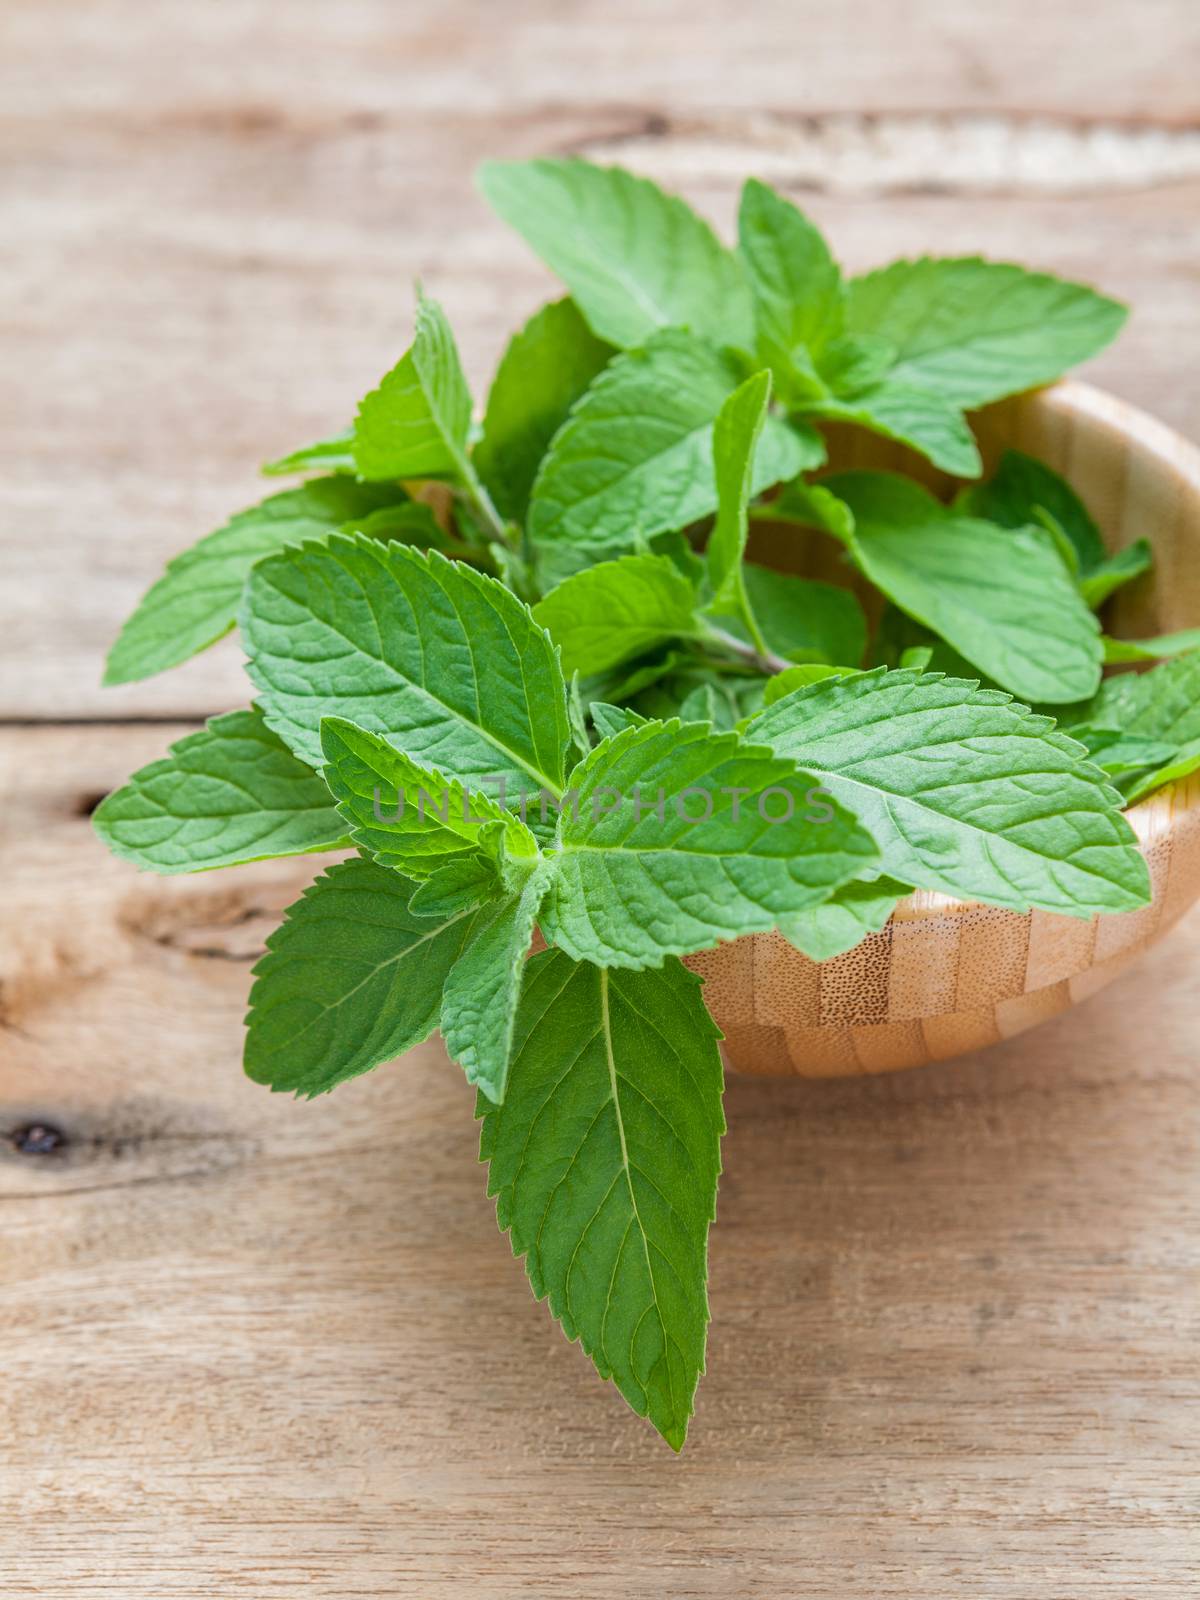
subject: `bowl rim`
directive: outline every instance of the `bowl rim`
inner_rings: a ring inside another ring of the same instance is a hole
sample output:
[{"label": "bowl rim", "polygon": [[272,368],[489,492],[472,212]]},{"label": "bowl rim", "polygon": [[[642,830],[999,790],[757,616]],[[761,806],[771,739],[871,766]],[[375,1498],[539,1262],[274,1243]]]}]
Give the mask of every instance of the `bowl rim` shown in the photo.
[{"label": "bowl rim", "polygon": [[[1158,418],[1109,391],[1083,380],[1068,378],[997,403],[996,410],[1035,402],[1066,418],[1082,418],[1131,443],[1144,459],[1148,458],[1183,483],[1200,511],[1200,447]],[[1143,850],[1170,833],[1184,814],[1200,807],[1200,772],[1173,781],[1125,812]],[[897,904],[889,921],[912,921],[938,916],[998,910],[983,902],[952,897],[938,891],[917,889]],[[1030,916],[1035,913],[1009,912],[1015,916]]]}]

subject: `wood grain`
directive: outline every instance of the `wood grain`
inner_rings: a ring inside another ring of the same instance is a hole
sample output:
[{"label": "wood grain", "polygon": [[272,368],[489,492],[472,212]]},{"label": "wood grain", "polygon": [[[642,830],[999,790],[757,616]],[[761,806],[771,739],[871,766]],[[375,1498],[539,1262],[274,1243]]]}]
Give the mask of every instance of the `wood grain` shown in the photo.
[{"label": "wood grain", "polygon": [[[410,340],[414,277],[445,301],[478,396],[508,333],[551,289],[551,279],[473,193],[471,172],[483,157],[584,149],[661,171],[729,230],[741,178],[759,162],[803,201],[855,269],[904,253],[984,251],[1096,281],[1138,308],[1129,329],[1088,375],[1193,436],[1200,434],[1200,393],[1180,352],[1198,321],[1194,263],[1200,256],[1200,180],[1191,168],[1144,164],[1146,136],[1196,142],[1195,97],[1186,63],[1200,51],[1200,20],[1185,0],[1142,0],[1135,29],[1122,5],[1008,0],[1004,49],[946,0],[922,0],[899,19],[887,0],[857,0],[853,19],[828,3],[770,0],[700,22],[684,1],[506,5],[503,30],[487,7],[460,1],[290,0],[287,27],[271,23],[260,0],[156,0],[150,28],[142,0],[8,0],[0,20],[0,153],[6,169],[0,224],[22,247],[0,255],[0,297],[10,308],[0,406],[9,462],[0,489],[3,526],[35,530],[41,558],[30,564],[21,538],[0,545],[0,585],[15,613],[0,640],[0,717],[200,716],[244,702],[240,656],[233,640],[158,680],[101,691],[99,664],[121,621],[170,556],[264,493],[256,463],[336,428]],[[998,193],[987,168],[975,185],[950,177],[956,157],[978,166],[978,118],[1032,150]],[[1055,141],[1082,128],[1109,158],[1108,177],[1081,192],[1046,192],[1024,169],[1079,172],[1085,155]],[[903,153],[899,179],[879,194],[845,179],[845,112],[872,116],[860,138],[881,174]],[[813,129],[808,165],[779,159],[778,142],[799,124]],[[1113,55],[1062,47],[1079,29],[1102,35],[1109,17]],[[925,166],[912,169],[913,112],[941,114],[919,142]]]},{"label": "wood grain", "polygon": [[[152,684],[101,695],[99,659],[122,615],[165,557],[259,492],[252,463],[335,423],[408,338],[408,280],[418,272],[448,304],[476,384],[548,281],[471,197],[468,174],[481,155],[595,147],[678,168],[682,186],[727,226],[748,140],[795,163],[783,176],[856,266],[905,250],[988,249],[1098,279],[1139,307],[1127,336],[1095,369],[1100,382],[1196,434],[1198,183],[1167,171],[1196,130],[1200,13],[1185,0],[964,6],[781,0],[702,8],[679,0],[519,0],[502,8],[456,0],[328,1],[10,0],[0,9],[2,592],[0,715],[31,724],[0,729],[0,1593],[76,1600],[638,1597],[1088,1600],[1196,1594],[1198,915],[1097,997],[1020,1041],[908,1075],[815,1083],[731,1080],[720,1220],[713,1237],[711,1358],[688,1451],[676,1461],[623,1407],[535,1304],[490,1215],[466,1087],[433,1044],[311,1106],[268,1097],[237,1066],[249,962],[310,868],[286,862],[182,881],[142,878],[93,843],[87,806],[200,716],[245,698],[232,646]],[[1087,130],[1083,188],[1046,191],[1013,166],[972,176],[983,117],[995,118],[1004,147],[1042,159],[1062,130]],[[860,183],[845,150],[880,114],[877,176]],[[1094,154],[1109,139],[1140,175],[1118,182]],[[942,141],[952,182],[928,186]]]}]

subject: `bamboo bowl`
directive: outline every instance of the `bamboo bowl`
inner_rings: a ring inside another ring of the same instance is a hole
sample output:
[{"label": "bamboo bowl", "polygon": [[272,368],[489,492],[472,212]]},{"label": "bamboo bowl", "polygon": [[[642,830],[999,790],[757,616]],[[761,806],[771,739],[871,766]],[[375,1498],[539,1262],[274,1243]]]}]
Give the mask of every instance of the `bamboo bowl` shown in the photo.
[{"label": "bamboo bowl", "polygon": [[[705,980],[705,1000],[724,1033],[726,1062],[739,1072],[829,1078],[897,1070],[949,1058],[1014,1036],[1092,995],[1165,934],[1200,894],[1200,772],[1158,791],[1128,813],[1152,873],[1154,902],[1143,910],[1085,920],[1037,911],[1025,915],[921,891],[901,902],[886,927],[843,956],[817,965],[774,933],[748,936],[686,960]],[[1088,384],[1065,382],[986,409],[974,421],[988,471],[1007,444],[1040,457],[1066,477],[1085,501],[1112,551],[1146,535],[1155,549],[1156,569],[1118,594],[1109,627],[1125,637],[1143,637],[1200,625],[1200,450],[1152,418]],[[858,432],[831,442],[836,466],[903,467],[936,485],[936,475],[896,447]],[[817,537],[798,551],[791,531],[753,552],[770,564],[815,576],[830,575],[831,550]]]}]

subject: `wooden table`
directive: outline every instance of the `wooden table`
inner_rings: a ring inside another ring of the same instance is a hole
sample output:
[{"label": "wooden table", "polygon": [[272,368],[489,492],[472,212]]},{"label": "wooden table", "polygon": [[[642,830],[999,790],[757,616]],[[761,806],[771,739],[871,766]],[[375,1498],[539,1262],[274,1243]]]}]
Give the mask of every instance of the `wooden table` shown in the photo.
[{"label": "wooden table", "polygon": [[678,1461],[604,1388],[531,1297],[485,1200],[469,1091],[434,1044],[312,1106],[272,1098],[240,1077],[240,1027],[250,963],[308,870],[290,862],[172,882],[141,877],[103,854],[85,819],[98,796],[203,716],[246,697],[233,644],[149,684],[100,692],[101,652],[162,560],[258,493],[254,463],[334,426],[407,342],[416,273],[445,301],[478,387],[510,326],[546,292],[548,280],[471,194],[470,171],[484,154],[589,150],[672,180],[728,225],[739,177],[754,169],[799,195],[855,267],[905,251],[985,251],[1096,279],[1138,306],[1129,332],[1092,375],[1191,433],[1199,432],[1200,14],[1192,0],[1007,0],[985,9],[938,0],[751,0],[747,3],[388,0],[6,0],[0,19],[3,221],[0,829],[0,1594],[9,1597],[631,1597],[1112,1597],[1197,1594],[1199,918],[1079,1012],[984,1056],[903,1077],[818,1084],[734,1080],[713,1268],[710,1366],[688,1450]]}]

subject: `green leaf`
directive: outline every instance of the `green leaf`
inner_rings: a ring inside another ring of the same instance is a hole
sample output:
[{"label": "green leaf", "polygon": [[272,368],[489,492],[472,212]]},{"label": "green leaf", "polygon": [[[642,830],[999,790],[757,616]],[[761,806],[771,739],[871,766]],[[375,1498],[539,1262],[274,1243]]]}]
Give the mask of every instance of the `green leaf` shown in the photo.
[{"label": "green leaf", "polygon": [[908,886],[885,876],[870,881],[855,880],[839,888],[825,902],[780,924],[780,933],[813,961],[824,962],[855,948],[866,936],[883,929],[899,901],[911,892]]},{"label": "green leaf", "polygon": [[748,515],[756,450],[768,413],[771,390],[770,373],[764,371],[750,378],[728,397],[716,418],[712,444],[718,513],[706,550],[707,577],[713,596],[709,610],[718,615],[731,615],[740,618],[758,650],[766,648],[747,595],[742,571],[749,526]]},{"label": "green leaf", "polygon": [[594,742],[587,724],[587,714],[582,690],[580,673],[577,669],[571,675],[568,686],[567,706],[571,738],[571,753],[569,758],[572,764],[590,750]]},{"label": "green leaf", "polygon": [[776,349],[789,356],[801,346],[815,357],[844,330],[845,294],[839,269],[818,229],[790,202],[763,183],[752,179],[743,188],[739,213],[739,246],[751,283],[760,353],[767,355]]},{"label": "green leaf", "polygon": [[885,338],[898,351],[892,378],[935,391],[948,403],[971,409],[1052,380],[1105,347],[1125,323],[1126,308],[1085,286],[1012,265],[977,258],[926,258],[899,261],[851,281],[847,315],[849,332]]},{"label": "green leaf", "polygon": [[1172,745],[1174,753],[1171,759],[1140,780],[1126,796],[1131,805],[1158,787],[1182,777],[1200,768],[1200,650],[1170,658],[1145,673],[1128,673],[1107,679],[1087,710],[1086,721],[1100,727],[1119,729],[1124,735]]},{"label": "green leaf", "polygon": [[143,597],[111,649],[103,681],[110,685],[139,680],[179,664],[217,641],[234,626],[239,598],[251,567],[265,555],[334,530],[352,518],[363,517],[397,499],[402,491],[363,485],[336,476],[317,479],[275,495],[241,513],[170,562],[165,573]]},{"label": "green leaf", "polygon": [[541,308],[511,340],[499,366],[489,394],[481,440],[475,452],[475,466],[502,514],[518,522],[524,521],[536,472],[551,440],[574,405],[611,358],[614,348],[593,335],[573,301],[564,299]]},{"label": "green leaf", "polygon": [[1188,776],[1200,768],[1200,739],[1194,739],[1179,746],[1172,758],[1148,775],[1140,778],[1130,787],[1123,790],[1127,805],[1135,805],[1157,789]]},{"label": "green leaf", "polygon": [[1191,629],[1141,640],[1128,640],[1102,636],[1105,664],[1135,663],[1165,659],[1200,648],[1200,629]]},{"label": "green leaf", "polygon": [[919,671],[923,671],[929,668],[933,662],[934,650],[932,646],[918,645],[912,645],[902,651],[899,658],[898,665],[903,668],[913,668]]},{"label": "green leaf", "polygon": [[768,706],[799,688],[831,678],[855,676],[860,669],[822,663],[805,663],[788,668],[767,680],[764,691],[764,705]]},{"label": "green leaf", "polygon": [[355,475],[357,471],[353,451],[354,428],[349,427],[330,438],[311,444],[263,465],[261,471],[266,476],[281,476],[316,471],[328,473]]},{"label": "green leaf", "polygon": [[353,443],[355,464],[363,479],[445,478],[471,482],[474,474],[466,455],[471,416],[471,398],[451,329],[438,303],[419,295],[414,343],[397,364],[359,404]]},{"label": "green leaf", "polygon": [[665,720],[678,716],[681,720],[709,722],[718,730],[730,731],[761,708],[766,679],[756,672],[725,671],[708,658],[697,657],[638,694],[636,709],[646,718]]},{"label": "green leaf", "polygon": [[678,715],[682,722],[704,722],[716,729],[730,729],[733,725],[718,694],[714,683],[705,681],[690,691],[679,704]]},{"label": "green leaf", "polygon": [[823,787],[856,813],[882,848],[882,870],[904,883],[1022,911],[1033,907],[1078,916],[1131,909],[1148,903],[1150,879],[1130,826],[1120,812],[1120,798],[1086,762],[1079,744],[1055,730],[1051,718],[1033,714],[1001,693],[929,672],[875,671],[802,688],[766,709],[750,723],[746,735],[816,774]]},{"label": "green leaf", "polygon": [[1098,608],[1119,588],[1150,571],[1154,563],[1153,550],[1147,538],[1141,538],[1118,552],[1080,579],[1080,589],[1086,602],[1094,609]]},{"label": "green leaf", "polygon": [[[890,668],[913,668],[920,671],[932,670],[945,676],[977,681],[984,688],[997,689],[1001,687],[929,629],[909,617],[890,602],[886,602],[873,637],[868,666],[886,666]],[[1063,715],[1055,708],[1056,720],[1061,724]]]},{"label": "green leaf", "polygon": [[887,341],[875,335],[843,335],[833,340],[821,351],[818,364],[819,375],[824,383],[835,395],[849,397],[879,385],[887,375],[895,361],[897,350]]},{"label": "green leaf", "polygon": [[326,717],[321,722],[325,780],[355,844],[375,859],[415,880],[425,879],[456,857],[498,854],[501,836],[510,853],[531,858],[537,856],[537,841],[520,820],[479,789],[468,789],[437,771],[420,766],[381,737],[342,719]]},{"label": "green leaf", "polygon": [[613,704],[629,702],[648,687],[670,677],[680,669],[695,665],[698,659],[690,649],[680,646],[660,651],[640,662],[632,663],[609,674],[599,674],[589,681],[590,697],[603,698]]},{"label": "green leaf", "polygon": [[844,399],[832,398],[800,406],[801,414],[826,420],[859,424],[875,434],[906,444],[928,458],[935,466],[957,477],[976,477],[983,467],[976,442],[960,409],[943,396],[913,384],[890,378]]},{"label": "green leaf", "polygon": [[855,519],[854,556],[869,579],[909,615],[928,626],[989,677],[1026,701],[1053,703],[1081,700],[1096,690],[1103,656],[1098,623],[1079,595],[1050,535],[1040,527],[1010,530],[947,510],[918,484],[889,473],[849,473],[826,480],[828,487],[848,504]]},{"label": "green leaf", "polygon": [[441,1030],[449,1054],[462,1068],[469,1082],[479,1087],[489,1100],[499,1105],[505,1098],[521,982],[545,885],[545,864],[534,872],[520,894],[486,907],[476,918],[469,941],[446,981],[441,1008]]},{"label": "green leaf", "polygon": [[1015,530],[1035,523],[1039,508],[1050,514],[1076,550],[1080,572],[1089,572],[1104,563],[1108,555],[1096,523],[1070,484],[1042,461],[1014,449],[1006,449],[990,479],[967,490],[959,507],[967,513]]},{"label": "green leaf", "polygon": [[167,756],[137,771],[123,787],[106,797],[92,815],[96,831],[114,853],[162,874],[202,871],[256,860],[337,848],[347,843],[345,828],[321,779],[293,756],[255,710],[223,714],[171,746]]},{"label": "green leaf", "polygon": [[761,506],[756,514],[760,520],[793,522],[806,527],[816,528],[834,537],[849,548],[853,543],[854,519],[845,503],[818,483],[809,483],[799,478],[784,485],[777,497]]},{"label": "green leaf", "polygon": [[259,563],[248,584],[242,624],[251,678],[261,691],[266,719],[302,759],[321,764],[319,728],[322,716],[339,716],[382,735],[413,758],[478,789],[504,778],[515,793],[561,788],[568,737],[565,685],[553,645],[522,604],[502,584],[439,554],[334,534],[325,545],[304,545]]},{"label": "green leaf", "polygon": [[[680,331],[657,333],[644,348],[618,355],[598,377],[554,439],[534,485],[528,526],[550,583],[591,561],[627,549],[637,540],[689,525],[717,508],[713,458],[713,425],[739,377],[731,361]],[[815,432],[801,436],[773,417],[764,428],[755,458],[754,493],[820,462],[824,448]]]},{"label": "green leaf", "polygon": [[647,719],[628,707],[619,707],[600,702],[591,702],[589,709],[593,723],[602,739],[608,738],[622,731],[627,727],[643,725]]},{"label": "green leaf", "polygon": [[816,781],[760,748],[744,744],[735,733],[712,734],[706,724],[669,722],[631,728],[598,746],[571,774],[569,793],[575,803],[560,814],[553,876],[540,922],[545,936],[575,959],[630,968],[660,965],[664,955],[682,955],[749,932],[770,929],[777,920],[813,905],[875,861],[876,847],[851,814],[811,795]]},{"label": "green leaf", "polygon": [[416,886],[409,902],[409,909],[415,916],[440,918],[446,920],[460,912],[473,911],[486,901],[500,898],[503,892],[497,861],[480,854],[453,857]]},{"label": "green leaf", "polygon": [[1132,773],[1159,768],[1172,759],[1175,753],[1174,745],[1129,735],[1118,729],[1104,728],[1085,723],[1071,725],[1070,734],[1084,746],[1091,761],[1108,775],[1125,777]]},{"label": "green leaf", "polygon": [[704,1359],[707,1327],[707,1237],[715,1206],[724,1118],[718,1032],[705,1011],[696,977],[672,960],[661,971],[608,973],[549,950],[530,961],[519,1013],[509,1087],[503,1107],[481,1100],[481,1159],[489,1162],[488,1193],[496,1198],[498,1223],[524,1261],[534,1295],[548,1302],[569,1340],[578,1339],[603,1378],[611,1379],[636,1414],[646,1416],[675,1450],[682,1448]]},{"label": "green leaf", "polygon": [[698,630],[695,590],[667,556],[630,555],[589,567],[564,580],[533,608],[533,616],[561,649],[563,671],[602,672],[673,638],[694,635]]},{"label": "green leaf", "polygon": [[423,502],[407,501],[373,510],[364,515],[349,518],[337,530],[346,534],[361,533],[378,540],[393,540],[423,548],[443,548],[448,541],[431,507]]},{"label": "green leaf", "polygon": [[525,162],[485,162],[477,180],[490,205],[566,285],[598,337],[623,348],[639,345],[661,327],[685,327],[717,344],[750,345],[752,319],[748,292],[739,260],[721,245],[706,222],[677,197],[665,194],[652,183],[617,167],[599,167],[578,159],[542,159]]},{"label": "green leaf", "polygon": [[1018,528],[1040,522],[1061,531],[1075,553],[1082,595],[1090,606],[1097,609],[1118,587],[1152,568],[1153,556],[1148,540],[1141,539],[1109,557],[1098,527],[1080,498],[1067,481],[1041,461],[1012,449],[1005,451],[993,477],[985,484],[974,486],[962,499],[960,508],[1005,527]]},{"label": "green leaf", "polygon": [[410,913],[407,902],[413,886],[397,873],[357,857],[332,868],[305,891],[267,942],[267,953],[255,967],[245,1048],[245,1071],[256,1082],[307,1097],[316,1096],[407,1051],[427,1038],[437,1026],[443,985],[474,924],[465,910],[439,920]]},{"label": "green leaf", "polygon": [[751,562],[744,565],[744,579],[751,603],[770,650],[798,662],[815,660],[833,664],[860,662],[866,648],[867,628],[862,608],[854,594],[838,586],[779,573]]}]

